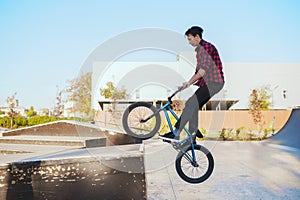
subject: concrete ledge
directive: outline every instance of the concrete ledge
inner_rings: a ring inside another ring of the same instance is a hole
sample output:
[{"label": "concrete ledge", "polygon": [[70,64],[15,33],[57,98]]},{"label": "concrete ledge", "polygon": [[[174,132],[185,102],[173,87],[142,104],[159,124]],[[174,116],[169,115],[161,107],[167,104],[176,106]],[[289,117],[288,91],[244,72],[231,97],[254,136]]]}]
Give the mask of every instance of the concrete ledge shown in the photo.
[{"label": "concrete ledge", "polygon": [[22,144],[43,145],[48,145],[67,146],[71,146],[88,147],[86,148],[93,147],[101,147],[106,146],[106,137],[97,137],[99,138],[91,137],[70,137],[50,136],[7,136],[0,138],[0,143],[15,144]]},{"label": "concrete ledge", "polygon": [[93,137],[104,136],[103,130],[96,126],[89,123],[80,122],[74,121],[63,120],[61,121],[56,121],[38,125],[11,130],[3,132],[3,136],[27,135],[31,135],[36,136],[34,135],[45,136],[70,136]]},{"label": "concrete ledge", "polygon": [[143,153],[139,151],[141,145],[124,145],[124,146],[97,148],[68,151],[54,155],[48,156],[42,156],[14,162],[0,168],[0,199],[51,199],[146,199],[146,188]]}]

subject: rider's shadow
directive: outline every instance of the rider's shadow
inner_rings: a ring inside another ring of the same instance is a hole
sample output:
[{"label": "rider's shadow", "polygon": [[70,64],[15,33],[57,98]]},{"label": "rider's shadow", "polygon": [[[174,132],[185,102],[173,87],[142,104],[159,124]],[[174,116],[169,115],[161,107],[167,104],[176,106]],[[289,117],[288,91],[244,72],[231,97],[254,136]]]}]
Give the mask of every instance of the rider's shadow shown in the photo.
[{"label": "rider's shadow", "polygon": [[7,169],[9,173],[7,175],[7,189],[6,198],[7,200],[24,199],[28,200],[33,199],[34,199],[33,182],[33,176],[39,176],[39,173],[37,173],[37,169],[39,168],[41,162],[39,161],[34,161],[36,162],[17,163],[13,163],[9,165],[8,169]]}]

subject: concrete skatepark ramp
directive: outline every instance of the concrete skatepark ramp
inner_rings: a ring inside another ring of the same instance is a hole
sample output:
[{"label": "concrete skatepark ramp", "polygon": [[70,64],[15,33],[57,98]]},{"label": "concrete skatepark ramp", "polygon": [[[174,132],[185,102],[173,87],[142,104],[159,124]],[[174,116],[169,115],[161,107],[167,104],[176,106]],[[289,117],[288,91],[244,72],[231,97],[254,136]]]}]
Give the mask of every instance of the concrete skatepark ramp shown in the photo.
[{"label": "concrete skatepark ramp", "polygon": [[3,132],[0,136],[0,200],[4,199],[8,200],[23,199],[25,200],[36,199],[146,199],[146,191],[143,155],[143,150],[141,144],[137,144],[135,139],[125,134],[109,129],[103,128],[87,123],[71,121],[57,121],[44,124],[7,131]]},{"label": "concrete skatepark ramp", "polygon": [[270,138],[268,142],[275,144],[278,144],[295,148],[299,148],[300,150],[300,108],[296,108],[298,109],[293,109],[290,116],[288,120],[281,130],[276,134]]},{"label": "concrete skatepark ramp", "polygon": [[97,199],[146,199],[146,185],[144,166],[143,152],[139,144],[126,145],[90,148],[84,148],[64,150],[59,152],[47,154],[25,159],[17,160],[14,162],[6,164],[0,164],[0,199],[13,200],[19,199],[24,200],[38,200],[47,199],[64,200],[68,199],[81,200],[86,199],[90,200]]}]

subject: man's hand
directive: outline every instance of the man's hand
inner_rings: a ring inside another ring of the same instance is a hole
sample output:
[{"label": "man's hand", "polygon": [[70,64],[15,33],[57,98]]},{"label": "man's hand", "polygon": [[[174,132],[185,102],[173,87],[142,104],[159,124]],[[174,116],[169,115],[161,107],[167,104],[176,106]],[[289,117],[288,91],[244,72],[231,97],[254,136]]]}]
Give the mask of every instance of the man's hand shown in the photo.
[{"label": "man's hand", "polygon": [[187,82],[184,82],[182,85],[182,87],[181,85],[179,89],[182,90],[183,90],[189,87],[191,85]]}]

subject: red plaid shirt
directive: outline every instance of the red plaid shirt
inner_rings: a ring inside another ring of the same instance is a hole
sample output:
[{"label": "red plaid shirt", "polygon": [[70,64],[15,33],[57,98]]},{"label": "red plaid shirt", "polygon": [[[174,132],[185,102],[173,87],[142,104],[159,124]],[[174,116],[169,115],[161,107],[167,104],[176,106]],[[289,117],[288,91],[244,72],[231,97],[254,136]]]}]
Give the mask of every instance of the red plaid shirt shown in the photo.
[{"label": "red plaid shirt", "polygon": [[199,69],[201,69],[205,70],[205,75],[195,82],[197,83],[193,84],[196,85],[200,87],[207,85],[211,83],[224,83],[224,75],[222,69],[223,69],[221,60],[219,56],[218,52],[214,45],[202,39],[201,40],[199,44],[195,50],[196,52],[197,64],[195,73],[197,73]]}]

